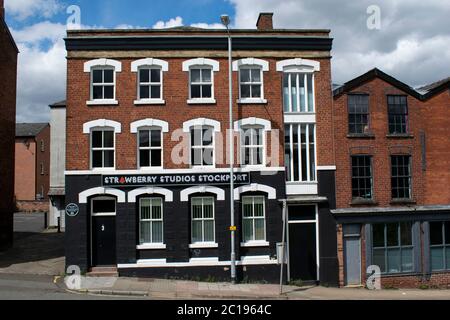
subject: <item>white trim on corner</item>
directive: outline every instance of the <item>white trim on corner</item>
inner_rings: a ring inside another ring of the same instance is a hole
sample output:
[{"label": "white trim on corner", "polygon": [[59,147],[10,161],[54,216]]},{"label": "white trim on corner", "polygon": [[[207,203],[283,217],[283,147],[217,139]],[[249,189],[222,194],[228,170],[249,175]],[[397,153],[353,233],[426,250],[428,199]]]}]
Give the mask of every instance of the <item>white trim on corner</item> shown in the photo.
[{"label": "white trim on corner", "polygon": [[298,58],[294,58],[296,59],[289,59],[280,61],[276,63],[276,70],[282,72],[311,72],[320,71],[320,62],[306,59]]},{"label": "white trim on corner", "polygon": [[116,196],[117,198],[117,202],[120,203],[125,203],[126,192],[117,189],[106,187],[97,187],[95,188],[88,189],[79,193],[79,203],[87,203],[87,198],[91,196],[98,195],[109,195]]},{"label": "white trim on corner", "polygon": [[211,119],[207,118],[195,118],[197,119],[192,119],[187,121],[183,123],[183,132],[190,132],[191,127],[196,126],[201,126],[205,125],[213,127],[215,132],[220,132],[221,130],[221,123],[216,120]]},{"label": "white trim on corner", "polygon": [[197,243],[189,244],[189,248],[195,249],[196,248],[218,248],[218,243],[212,242],[201,242]]},{"label": "white trim on corner", "polygon": [[239,131],[243,126],[252,125],[258,125],[264,127],[265,132],[266,131],[270,131],[271,129],[271,122],[268,120],[254,117],[250,117],[248,118],[244,118],[234,122],[234,129],[235,131]]},{"label": "white trim on corner", "polygon": [[167,72],[169,70],[169,66],[168,62],[160,59],[152,58],[146,58],[142,59],[136,60],[131,63],[131,72],[138,72],[139,67],[146,66],[156,66],[160,67],[163,72]]},{"label": "white trim on corner", "polygon": [[120,123],[116,121],[104,119],[98,119],[96,120],[90,121],[83,124],[83,133],[88,135],[91,131],[91,129],[96,128],[111,127],[113,128],[115,133],[121,133],[121,123]]},{"label": "white trim on corner", "polygon": [[144,244],[138,245],[137,244],[136,249],[141,250],[151,250],[166,249],[166,244],[160,243],[147,243],[149,244]]},{"label": "white trim on corner", "polygon": [[337,169],[335,165],[330,165],[328,166],[317,166],[317,171],[336,171],[336,169]]},{"label": "white trim on corner", "polygon": [[188,72],[190,68],[194,66],[198,66],[207,65],[212,67],[213,72],[218,72],[219,70],[219,63],[218,61],[206,58],[195,58],[193,59],[187,60],[182,63],[182,71],[187,72]]},{"label": "white trim on corner", "polygon": [[165,133],[169,131],[169,126],[168,122],[162,120],[156,119],[148,118],[146,119],[138,120],[131,123],[130,126],[130,132],[133,133],[137,133],[140,127],[160,127]]},{"label": "white trim on corner", "polygon": [[[117,170],[111,169],[105,168],[107,169],[95,170],[67,170],[63,173],[66,175],[98,175],[105,174],[103,175],[130,174],[147,174],[154,173],[157,171],[144,168],[145,169],[125,170]],[[197,167],[196,168],[184,169],[164,169],[164,174],[178,174],[201,173],[227,173],[230,171],[229,168],[198,167]],[[248,167],[235,168],[235,173],[246,173],[259,171],[268,172],[284,172],[286,167],[258,167],[246,166]]]},{"label": "white trim on corner", "polygon": [[84,63],[84,72],[89,73],[87,72],[91,72],[92,67],[110,66],[114,67],[116,73],[117,72],[121,72],[122,70],[122,63],[119,61],[111,59],[101,58],[100,59],[96,59],[88,61]]},{"label": "white trim on corner", "polygon": [[242,193],[249,192],[256,192],[258,191],[267,193],[269,199],[276,199],[276,193],[277,193],[275,188],[265,185],[253,183],[253,184],[242,186],[239,187],[234,189],[234,200],[239,200]]},{"label": "white trim on corner", "polygon": [[233,60],[232,67],[233,71],[239,71],[240,66],[251,65],[257,65],[261,67],[263,72],[269,71],[269,65],[268,61],[260,59],[254,58],[243,58],[245,59],[241,59],[234,61]]},{"label": "white trim on corner", "polygon": [[200,193],[211,193],[216,194],[217,198],[218,201],[222,201],[225,200],[225,192],[224,190],[217,187],[209,186],[194,186],[181,190],[180,195],[180,201],[183,202],[187,202],[191,194]]},{"label": "white trim on corner", "polygon": [[135,203],[136,201],[136,197],[140,195],[149,194],[156,194],[163,195],[165,198],[165,202],[173,202],[173,192],[170,190],[165,188],[159,187],[142,187],[144,188],[140,188],[132,190],[128,192],[128,202],[131,203]]}]

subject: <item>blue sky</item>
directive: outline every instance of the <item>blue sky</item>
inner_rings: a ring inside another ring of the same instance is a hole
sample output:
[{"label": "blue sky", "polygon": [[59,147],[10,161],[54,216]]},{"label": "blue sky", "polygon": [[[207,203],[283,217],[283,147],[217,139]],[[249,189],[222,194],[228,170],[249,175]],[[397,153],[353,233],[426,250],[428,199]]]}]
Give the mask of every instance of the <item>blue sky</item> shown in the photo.
[{"label": "blue sky", "polygon": [[[48,104],[65,99],[66,52],[63,39],[66,35],[67,7],[75,4],[81,8],[81,24],[90,28],[112,28],[123,27],[160,28],[187,25],[206,28],[220,28],[220,14],[230,14],[233,28],[254,28],[259,12],[274,12],[274,28],[327,28],[332,30],[331,34],[334,39],[332,55],[332,75],[334,83],[343,83],[376,67],[414,87],[430,83],[450,76],[450,30],[448,20],[450,13],[450,0],[444,0],[276,0],[28,0],[5,0],[6,19],[20,51],[18,67],[17,122],[48,121],[49,117]],[[380,29],[369,29],[367,23],[371,16],[368,11],[374,4],[380,12]]]}]

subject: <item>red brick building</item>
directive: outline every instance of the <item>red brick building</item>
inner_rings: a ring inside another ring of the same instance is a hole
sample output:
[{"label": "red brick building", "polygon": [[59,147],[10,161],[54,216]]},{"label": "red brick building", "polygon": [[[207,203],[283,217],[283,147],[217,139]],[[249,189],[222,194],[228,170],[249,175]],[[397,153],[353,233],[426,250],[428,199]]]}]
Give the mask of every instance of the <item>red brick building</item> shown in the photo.
[{"label": "red brick building", "polygon": [[33,211],[35,210],[48,211],[49,174],[50,168],[50,127],[49,123],[17,123],[16,128],[15,153],[15,197],[18,210],[23,211]]},{"label": "red brick building", "polygon": [[0,0],[0,107],[2,111],[0,113],[0,143],[2,146],[2,151],[0,154],[0,175],[2,178],[0,184],[0,249],[8,247],[12,244],[13,236],[14,191],[14,148],[16,105],[17,60],[18,49],[5,22],[4,0]]},{"label": "red brick building", "polygon": [[[162,30],[87,30],[69,31],[65,44],[68,52],[67,80],[66,202],[69,214],[66,219],[66,265],[78,265],[84,270],[107,265],[126,275],[171,276],[228,278],[230,265],[230,205],[229,170],[226,132],[229,127],[227,31],[184,27]],[[295,30],[273,29],[272,14],[260,14],[256,30],[231,30],[233,41],[233,128],[235,132],[235,188],[232,192],[235,210],[238,277],[274,281],[278,278],[277,246],[283,239],[283,202],[287,204],[289,253],[288,274],[290,278],[337,285],[336,238],[327,236],[336,229],[330,209],[335,207],[334,188],[335,161],[333,152],[332,107],[330,53],[332,42],[328,30]]]},{"label": "red brick building", "polygon": [[337,168],[336,175],[336,186],[337,209],[333,211],[338,223],[339,285],[365,285],[367,277],[374,272],[367,267],[374,265],[380,266],[382,285],[395,287],[442,286],[450,285],[450,206],[449,197],[450,169],[448,157],[450,142],[450,113],[449,79],[420,89],[416,90],[377,69],[374,69],[334,90],[334,124]]}]

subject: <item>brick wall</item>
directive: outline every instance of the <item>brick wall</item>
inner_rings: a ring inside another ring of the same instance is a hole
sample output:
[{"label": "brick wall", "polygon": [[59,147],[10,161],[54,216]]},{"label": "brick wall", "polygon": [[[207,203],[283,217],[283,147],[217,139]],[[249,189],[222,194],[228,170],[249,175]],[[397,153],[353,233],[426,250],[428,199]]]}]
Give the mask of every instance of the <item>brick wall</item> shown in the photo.
[{"label": "brick wall", "polygon": [[[37,145],[36,152],[36,194],[42,194],[44,200],[48,200],[48,195],[50,179],[50,130],[50,126],[46,126],[36,137],[36,141]],[[45,142],[44,143],[44,151],[41,150],[41,141]],[[43,166],[43,175],[41,172],[41,162]]]},{"label": "brick wall", "polygon": [[14,191],[16,200],[21,201],[23,200],[32,201],[36,200],[36,183],[37,171],[36,154],[38,151],[38,146],[37,146],[34,138],[16,138],[15,149],[16,154],[15,159],[15,182]]}]

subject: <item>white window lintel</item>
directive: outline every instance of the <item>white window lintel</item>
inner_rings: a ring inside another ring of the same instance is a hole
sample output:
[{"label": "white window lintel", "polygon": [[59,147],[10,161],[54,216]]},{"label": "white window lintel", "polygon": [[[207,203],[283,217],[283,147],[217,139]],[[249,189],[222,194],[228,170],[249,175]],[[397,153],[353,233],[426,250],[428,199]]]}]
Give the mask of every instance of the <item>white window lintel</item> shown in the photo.
[{"label": "white window lintel", "polygon": [[185,189],[180,192],[180,201],[182,202],[186,202],[189,200],[189,196],[192,194],[199,193],[211,193],[216,194],[217,198],[218,201],[222,201],[225,200],[225,192],[224,190],[217,187],[209,186],[194,186]]},{"label": "white window lintel", "polygon": [[258,184],[254,183],[254,184],[247,185],[239,187],[234,189],[234,200],[239,200],[241,196],[242,193],[251,192],[263,192],[268,194],[268,198],[271,199],[276,199],[276,189],[272,187],[266,185]]},{"label": "white window lintel", "polygon": [[135,189],[129,192],[128,193],[128,202],[131,203],[135,203],[136,201],[137,196],[147,194],[151,195],[153,194],[157,194],[164,195],[165,199],[165,202],[172,202],[173,200],[173,192],[170,190],[165,188],[159,187],[145,187],[141,188]]},{"label": "white window lintel", "polygon": [[83,133],[85,134],[89,134],[93,128],[102,128],[109,127],[113,128],[115,133],[121,133],[121,123],[120,123],[116,121],[105,119],[99,119],[91,121],[90,121],[83,124]]},{"label": "white window lintel", "polygon": [[114,67],[116,73],[117,72],[121,72],[122,70],[122,63],[119,61],[111,59],[101,58],[100,59],[96,59],[88,61],[84,63],[84,72],[89,73],[93,67],[100,67],[107,66]]},{"label": "white window lintel", "polygon": [[160,67],[163,72],[167,72],[169,70],[169,66],[168,62],[160,59],[152,58],[143,58],[145,59],[140,59],[132,62],[131,65],[131,72],[137,72],[140,67],[147,66],[156,66]]},{"label": "white window lintel", "polygon": [[296,72],[311,72],[320,71],[320,62],[306,59],[298,58],[294,58],[296,59],[290,59],[284,60],[277,62],[276,67],[277,71],[282,72],[289,72],[287,71]]},{"label": "white window lintel", "polygon": [[98,187],[94,188],[91,188],[79,193],[79,203],[83,204],[87,203],[87,198],[96,195],[109,195],[117,197],[117,202],[120,203],[125,203],[125,192],[117,189],[105,187]]},{"label": "white window lintel", "polygon": [[235,131],[239,131],[242,127],[247,126],[253,126],[257,125],[263,127],[265,131],[270,131],[271,129],[271,122],[268,120],[254,117],[251,117],[242,119],[239,120],[234,122],[234,129]]},{"label": "white window lintel", "polygon": [[254,58],[245,58],[239,60],[233,61],[232,66],[233,71],[238,71],[241,66],[256,66],[260,66],[263,72],[269,71],[269,65],[268,61],[260,59]]},{"label": "white window lintel", "polygon": [[163,133],[164,132],[168,132],[169,130],[169,126],[168,122],[162,120],[156,119],[146,118],[148,119],[144,119],[132,122],[130,125],[130,132],[133,133],[137,133],[138,129],[144,127],[160,127]]},{"label": "white window lintel", "polygon": [[182,63],[182,71],[188,72],[191,67],[196,66],[202,66],[206,65],[211,67],[213,71],[214,72],[218,72],[220,68],[219,67],[219,63],[218,61],[206,58],[197,58],[193,59],[187,60]]},{"label": "white window lintel", "polygon": [[184,122],[183,125],[183,132],[190,132],[191,127],[198,126],[209,126],[213,127],[215,132],[219,132],[221,131],[221,127],[220,122],[217,121],[212,119],[204,118],[197,118]]}]

